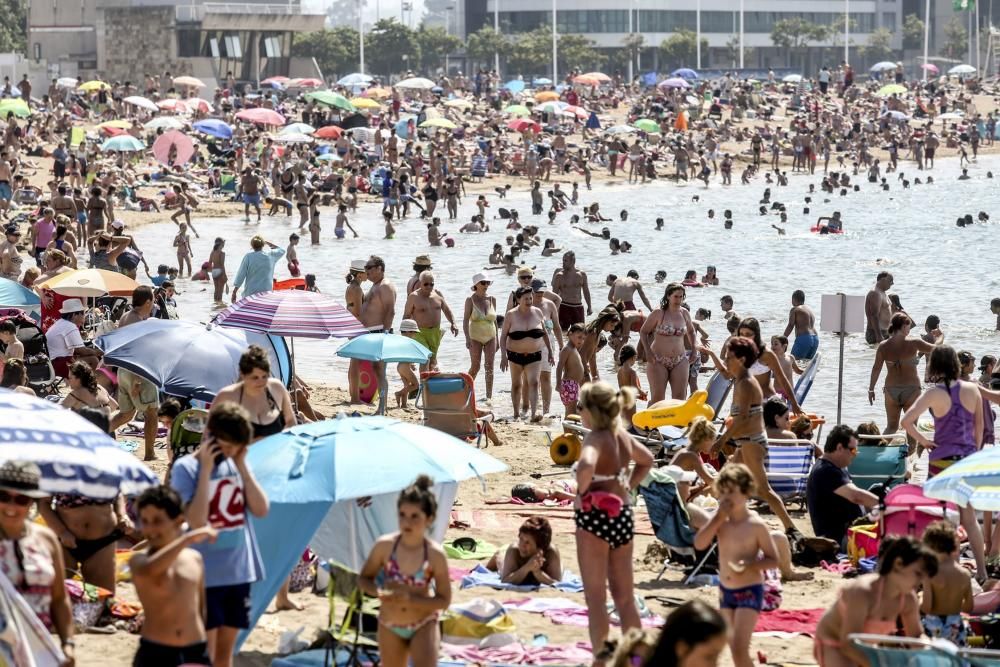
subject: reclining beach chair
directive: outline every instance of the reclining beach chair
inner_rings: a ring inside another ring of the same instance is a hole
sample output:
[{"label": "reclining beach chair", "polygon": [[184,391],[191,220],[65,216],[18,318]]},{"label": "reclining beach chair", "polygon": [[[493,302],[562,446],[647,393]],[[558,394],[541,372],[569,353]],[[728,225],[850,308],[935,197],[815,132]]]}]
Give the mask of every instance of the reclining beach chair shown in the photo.
[{"label": "reclining beach chair", "polygon": [[820,353],[816,353],[804,370],[797,381],[795,382],[794,389],[796,400],[801,407],[803,405],[813,384],[819,369],[822,356]]},{"label": "reclining beach chair", "polygon": [[468,441],[475,440],[478,448],[483,437],[487,436],[487,446],[492,432],[493,413],[479,410],[476,405],[474,390],[474,380],[466,373],[425,372],[421,374],[421,384],[415,407],[422,410],[424,415],[424,425],[437,429]]},{"label": "reclining beach chair", "polygon": [[708,395],[706,403],[712,407],[715,413],[715,421],[721,422],[725,418],[721,416],[723,407],[729,395],[733,385],[733,381],[725,376],[720,372],[716,370],[710,378],[708,383],[705,388]]},{"label": "reclining beach chair", "polygon": [[[691,559],[695,566],[688,572],[683,581],[686,586],[701,570],[716,550],[716,542],[706,552],[697,552],[694,547],[694,539],[696,532],[690,525],[689,515],[678,495],[676,482],[666,472],[654,469],[640,485],[638,490],[645,502],[655,536],[674,553]],[[669,558],[664,564],[656,579],[661,579],[669,564]]]},{"label": "reclining beach chair", "polygon": [[193,453],[198,449],[208,417],[208,410],[193,408],[181,412],[173,421],[168,436],[168,444],[170,451],[170,462],[168,472],[176,460],[183,456]]},{"label": "reclining beach chair", "polygon": [[[866,490],[876,483],[886,483],[890,487],[905,482],[908,447],[904,438],[903,444],[892,444],[884,446],[860,446],[855,457],[848,466],[848,470],[855,485]],[[872,439],[893,438],[897,436],[860,436],[862,442]]]},{"label": "reclining beach chair", "polygon": [[790,502],[804,503],[807,480],[815,459],[815,443],[809,440],[776,440],[769,440],[765,462],[765,466],[768,482],[772,488],[786,504]]}]

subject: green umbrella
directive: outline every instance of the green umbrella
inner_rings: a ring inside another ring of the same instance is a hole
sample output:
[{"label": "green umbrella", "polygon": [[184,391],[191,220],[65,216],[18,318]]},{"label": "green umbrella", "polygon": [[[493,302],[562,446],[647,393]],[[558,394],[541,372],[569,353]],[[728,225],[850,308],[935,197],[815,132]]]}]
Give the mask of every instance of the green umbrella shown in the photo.
[{"label": "green umbrella", "polygon": [[656,133],[660,131],[659,124],[654,120],[647,118],[641,118],[634,122],[633,126],[647,133]]},{"label": "green umbrella", "polygon": [[0,117],[6,118],[7,114],[12,112],[16,116],[21,118],[30,116],[30,110],[27,104],[23,99],[16,98],[14,99],[5,99],[0,102]]},{"label": "green umbrella", "polygon": [[329,90],[322,90],[311,92],[306,94],[305,98],[327,106],[340,108],[349,111],[356,111],[355,106],[344,96]]},{"label": "green umbrella", "polygon": [[875,94],[883,97],[895,94],[903,94],[907,92],[907,90],[905,86],[898,84],[889,84],[879,89]]},{"label": "green umbrella", "polygon": [[505,108],[503,112],[516,116],[530,116],[532,111],[525,106],[518,104],[513,104]]}]

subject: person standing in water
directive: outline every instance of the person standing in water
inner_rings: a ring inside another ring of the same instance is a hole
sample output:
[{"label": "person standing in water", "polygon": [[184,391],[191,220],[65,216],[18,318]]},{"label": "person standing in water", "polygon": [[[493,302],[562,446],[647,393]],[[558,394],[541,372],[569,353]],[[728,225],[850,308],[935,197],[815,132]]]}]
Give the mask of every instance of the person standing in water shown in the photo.
[{"label": "person standing in water", "polygon": [[888,329],[892,312],[892,305],[887,292],[894,283],[893,275],[885,270],[877,274],[875,286],[867,293],[865,304],[866,324],[866,341],[870,344],[879,343],[888,337]]},{"label": "person standing in water", "polygon": [[795,290],[792,295],[792,307],[789,312],[789,320],[784,332],[784,336],[788,337],[794,328],[795,338],[791,350],[792,356],[797,360],[805,360],[812,359],[818,351],[819,339],[815,327],[815,316],[812,310],[805,303],[805,293],[801,290]]},{"label": "person standing in water", "polygon": [[[555,271],[551,283],[552,289],[561,299],[559,306],[559,323],[564,332],[568,330],[569,326],[576,323],[583,323],[587,315],[592,313],[590,293],[586,273],[576,268],[576,256],[574,251],[569,250],[562,256],[562,268]],[[583,300],[587,305],[584,309]]]}]

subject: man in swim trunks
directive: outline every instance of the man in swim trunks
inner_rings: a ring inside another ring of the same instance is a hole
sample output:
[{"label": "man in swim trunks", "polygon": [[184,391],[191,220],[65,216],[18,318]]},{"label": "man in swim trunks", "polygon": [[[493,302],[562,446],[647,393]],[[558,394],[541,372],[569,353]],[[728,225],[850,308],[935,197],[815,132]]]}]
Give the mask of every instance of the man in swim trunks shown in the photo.
[{"label": "man in swim trunks", "polygon": [[617,277],[612,274],[608,276],[607,282],[609,289],[608,301],[613,304],[617,301],[622,301],[626,310],[636,310],[634,299],[635,294],[637,291],[648,312],[652,312],[653,308],[645,294],[641,285],[638,272],[634,269],[630,269],[624,278]]},{"label": "man in swim trunks", "polygon": [[[586,273],[575,268],[576,257],[573,250],[565,252],[562,259],[562,268],[556,270],[551,281],[552,289],[562,300],[559,306],[559,323],[563,330],[567,330],[571,324],[584,322],[586,316],[592,314],[591,300]],[[586,303],[586,311],[581,301],[581,294]]]},{"label": "man in swim trunks", "polygon": [[458,330],[451,310],[442,295],[434,289],[435,281],[433,273],[429,271],[423,271],[419,276],[419,281],[416,289],[408,295],[405,303],[403,317],[415,320],[420,330],[412,338],[426,347],[432,352],[428,362],[421,367],[422,371],[437,370],[437,354],[443,335],[440,327],[442,312],[449,321],[451,333],[457,337]]},{"label": "man in swim trunks", "polygon": [[888,328],[892,312],[892,305],[887,293],[888,289],[895,283],[892,274],[886,271],[882,271],[877,275],[875,287],[867,293],[865,304],[866,324],[866,341],[870,344],[877,344],[888,337]]},{"label": "man in swim trunks", "polygon": [[795,339],[791,351],[792,356],[797,360],[812,359],[818,350],[819,338],[815,329],[815,317],[813,312],[805,303],[805,293],[801,290],[795,290],[792,295],[792,307],[789,312],[789,319],[783,334],[788,337],[794,327]]},{"label": "man in swim trunks", "polygon": [[257,216],[257,221],[260,222],[262,213],[261,208],[261,197],[260,193],[261,181],[259,173],[249,167],[244,170],[241,180],[240,189],[244,206],[246,222],[250,220],[250,207],[254,206]]},{"label": "man in swim trunks", "polygon": [[[373,285],[365,295],[361,307],[359,320],[371,333],[378,333],[391,332],[395,313],[396,293],[395,287],[385,277],[385,267],[384,260],[380,257],[372,255],[363,267],[367,278]],[[376,376],[380,378],[380,389],[387,397],[388,385],[382,383],[384,362],[373,362],[373,366]]]}]

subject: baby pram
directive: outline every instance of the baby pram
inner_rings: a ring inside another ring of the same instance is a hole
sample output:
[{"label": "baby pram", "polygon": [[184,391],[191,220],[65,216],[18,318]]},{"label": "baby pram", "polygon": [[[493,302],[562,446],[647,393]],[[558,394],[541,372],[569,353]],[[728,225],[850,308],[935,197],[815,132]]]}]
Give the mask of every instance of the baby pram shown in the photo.
[{"label": "baby pram", "polygon": [[[12,308],[1,308],[0,313],[0,321],[9,320],[14,322],[16,329],[15,335],[24,346],[24,361],[27,374],[27,384],[38,396],[43,397],[56,394],[61,383],[62,379],[56,375],[51,363],[48,351],[46,338],[36,322],[20,309]],[[0,343],[0,350],[6,351],[6,346]]]}]

